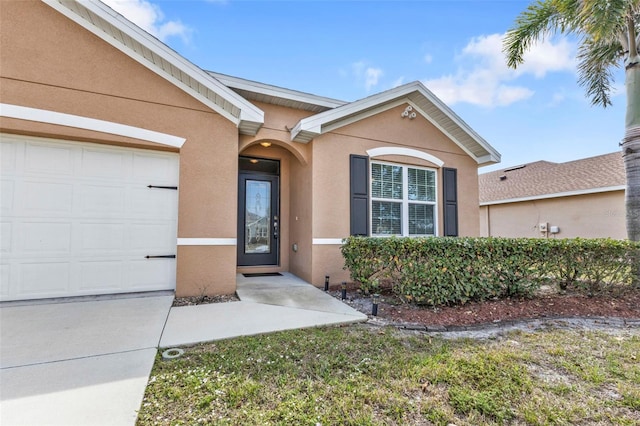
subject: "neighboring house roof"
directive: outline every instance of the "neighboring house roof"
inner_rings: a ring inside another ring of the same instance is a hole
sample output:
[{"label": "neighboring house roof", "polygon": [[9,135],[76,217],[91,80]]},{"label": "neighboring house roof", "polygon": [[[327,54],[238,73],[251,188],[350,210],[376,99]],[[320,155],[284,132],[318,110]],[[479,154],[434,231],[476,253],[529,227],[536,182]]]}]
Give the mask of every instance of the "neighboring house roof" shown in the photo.
[{"label": "neighboring house roof", "polygon": [[623,160],[620,151],[603,155],[562,163],[539,161],[479,175],[479,193],[480,205],[500,204],[514,202],[611,191],[624,190],[626,182]]},{"label": "neighboring house roof", "polygon": [[500,155],[497,151],[420,82],[412,82],[335,108],[300,120],[291,131],[291,140],[298,142],[307,143],[315,137],[403,104],[408,104],[434,125],[481,165],[496,163],[500,161]]},{"label": "neighboring house roof", "polygon": [[41,0],[45,3],[173,84],[237,125],[241,133],[255,135],[264,122],[264,112],[161,42],[98,0],[71,1],[55,0]]}]

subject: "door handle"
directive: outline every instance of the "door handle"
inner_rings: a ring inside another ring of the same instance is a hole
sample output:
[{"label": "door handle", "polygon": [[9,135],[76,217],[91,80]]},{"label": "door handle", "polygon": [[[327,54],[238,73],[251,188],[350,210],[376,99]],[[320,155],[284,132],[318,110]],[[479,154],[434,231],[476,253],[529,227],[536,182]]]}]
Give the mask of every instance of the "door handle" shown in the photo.
[{"label": "door handle", "polygon": [[278,220],[278,216],[274,216],[273,219],[273,225],[274,229],[273,233],[274,239],[278,239],[279,224]]}]

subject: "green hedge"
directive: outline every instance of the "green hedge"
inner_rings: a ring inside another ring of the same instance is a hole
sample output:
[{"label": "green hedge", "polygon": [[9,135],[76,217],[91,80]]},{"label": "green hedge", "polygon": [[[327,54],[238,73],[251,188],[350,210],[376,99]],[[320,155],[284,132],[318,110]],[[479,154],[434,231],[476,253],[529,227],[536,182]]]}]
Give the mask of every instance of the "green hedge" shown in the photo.
[{"label": "green hedge", "polygon": [[383,238],[349,237],[343,241],[341,250],[352,279],[366,292],[376,291],[382,283],[390,283],[393,292],[405,301],[432,306],[465,303],[469,301],[514,296],[525,297],[532,296],[544,283],[556,283],[563,289],[572,286],[586,289],[590,294],[611,285],[637,283],[640,258],[640,243],[607,239],[463,238],[442,237],[438,238]]}]

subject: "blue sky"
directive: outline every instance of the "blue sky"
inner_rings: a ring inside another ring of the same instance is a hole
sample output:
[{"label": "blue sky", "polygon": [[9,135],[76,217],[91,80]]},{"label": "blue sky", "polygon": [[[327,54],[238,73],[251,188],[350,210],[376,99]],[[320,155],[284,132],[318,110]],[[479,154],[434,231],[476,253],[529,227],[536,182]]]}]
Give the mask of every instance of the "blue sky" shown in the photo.
[{"label": "blue sky", "polygon": [[623,136],[625,101],[623,93],[624,73],[616,71],[614,105],[606,109],[592,106],[577,82],[575,61],[576,41],[570,38],[552,37],[534,48],[523,66],[514,71],[506,67],[501,49],[502,36],[512,25],[516,16],[527,7],[529,1],[510,0],[336,1],[310,0],[277,1],[217,0],[158,1],[154,0],[102,0],[203,69],[347,101],[352,101],[415,80],[421,81],[502,154],[501,165],[482,168],[481,172],[539,160],[562,162],[616,151]]}]

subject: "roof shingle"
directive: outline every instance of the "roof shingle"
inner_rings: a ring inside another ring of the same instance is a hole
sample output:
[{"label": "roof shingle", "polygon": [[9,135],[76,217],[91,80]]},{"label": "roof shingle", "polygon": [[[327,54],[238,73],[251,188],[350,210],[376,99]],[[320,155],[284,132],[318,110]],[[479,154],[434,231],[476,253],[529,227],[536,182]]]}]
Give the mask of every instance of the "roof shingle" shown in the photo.
[{"label": "roof shingle", "polygon": [[621,151],[563,163],[539,161],[479,175],[479,186],[480,204],[507,200],[550,195],[569,192],[593,190],[601,188],[624,186],[626,182],[623,160]]}]

